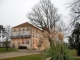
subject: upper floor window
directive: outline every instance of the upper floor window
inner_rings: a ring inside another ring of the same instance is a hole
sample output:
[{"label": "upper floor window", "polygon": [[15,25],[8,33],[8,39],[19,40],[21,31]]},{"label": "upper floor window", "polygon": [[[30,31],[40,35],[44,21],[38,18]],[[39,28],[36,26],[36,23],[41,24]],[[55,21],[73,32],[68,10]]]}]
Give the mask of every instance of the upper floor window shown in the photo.
[{"label": "upper floor window", "polygon": [[37,45],[37,41],[36,39],[36,43]]},{"label": "upper floor window", "polygon": [[10,34],[13,36],[13,33]]},{"label": "upper floor window", "polygon": [[19,42],[18,44],[20,44]]},{"label": "upper floor window", "polygon": [[25,31],[25,28],[23,28],[23,31]]},{"label": "upper floor window", "polygon": [[33,31],[35,30],[33,29],[32,29]]},{"label": "upper floor window", "polygon": [[36,32],[37,34],[37,29]]},{"label": "upper floor window", "polygon": [[37,35],[36,33],[36,37],[37,39]]},{"label": "upper floor window", "polygon": [[20,32],[20,27],[19,30]]},{"label": "upper floor window", "polygon": [[26,41],[26,44],[29,44],[29,41]]},{"label": "upper floor window", "polygon": [[33,36],[34,38],[34,34],[33,32]]},{"label": "upper floor window", "polygon": [[14,33],[16,30],[17,29],[14,29]]},{"label": "upper floor window", "polygon": [[34,43],[34,38],[33,40],[33,45]]},{"label": "upper floor window", "polygon": [[29,28],[27,28],[27,31],[29,31]]},{"label": "upper floor window", "polygon": [[22,40],[22,44],[24,44],[24,40]]}]

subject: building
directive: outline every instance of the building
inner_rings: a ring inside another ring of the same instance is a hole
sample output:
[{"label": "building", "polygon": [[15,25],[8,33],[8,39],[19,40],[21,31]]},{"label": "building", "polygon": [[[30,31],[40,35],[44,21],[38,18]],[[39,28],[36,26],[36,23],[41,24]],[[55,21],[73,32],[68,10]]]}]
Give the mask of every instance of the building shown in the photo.
[{"label": "building", "polygon": [[18,25],[14,27],[12,27],[11,32],[11,46],[17,48],[19,48],[21,46],[26,46],[28,50],[29,49],[38,49],[39,48],[38,45],[41,35],[42,37],[41,32],[43,31],[38,28],[27,22],[24,23],[19,25]]}]

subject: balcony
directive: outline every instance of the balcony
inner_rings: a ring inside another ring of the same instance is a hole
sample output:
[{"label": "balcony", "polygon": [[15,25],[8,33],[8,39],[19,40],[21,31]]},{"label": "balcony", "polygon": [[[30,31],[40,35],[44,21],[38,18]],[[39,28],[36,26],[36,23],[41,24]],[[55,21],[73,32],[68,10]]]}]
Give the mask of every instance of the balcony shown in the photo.
[{"label": "balcony", "polygon": [[20,35],[16,36],[13,36],[9,37],[12,39],[19,38],[30,38],[32,36],[28,35]]},{"label": "balcony", "polygon": [[17,38],[17,36],[10,36],[11,40],[13,38]]}]

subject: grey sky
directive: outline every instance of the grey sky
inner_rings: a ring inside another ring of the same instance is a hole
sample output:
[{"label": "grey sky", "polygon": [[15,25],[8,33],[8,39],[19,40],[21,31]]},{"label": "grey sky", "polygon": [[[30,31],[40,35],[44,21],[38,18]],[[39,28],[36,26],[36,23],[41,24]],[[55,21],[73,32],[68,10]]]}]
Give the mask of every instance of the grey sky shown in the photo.
[{"label": "grey sky", "polygon": [[[32,7],[40,1],[38,0],[0,0],[0,25],[6,26],[7,25],[13,26],[12,27],[25,22],[30,20],[27,19],[27,18],[26,14],[31,11]],[[66,7],[66,3],[68,3],[68,0],[51,0],[54,5],[58,8],[60,14],[61,13],[63,16],[64,20],[68,20],[66,19],[64,19],[68,16],[69,12],[68,9]]]}]

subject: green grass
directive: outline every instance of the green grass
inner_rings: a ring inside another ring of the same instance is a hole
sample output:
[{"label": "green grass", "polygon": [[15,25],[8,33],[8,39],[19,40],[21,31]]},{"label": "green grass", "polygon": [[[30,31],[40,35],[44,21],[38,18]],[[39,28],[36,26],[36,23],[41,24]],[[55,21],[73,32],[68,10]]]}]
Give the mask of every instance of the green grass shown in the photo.
[{"label": "green grass", "polygon": [[75,58],[72,60],[80,60],[80,58]]},{"label": "green grass", "polygon": [[18,50],[11,48],[9,48],[7,52],[6,48],[0,48],[0,53],[11,52],[18,51]]},{"label": "green grass", "polygon": [[77,52],[78,51],[74,50],[67,49],[67,53],[68,53],[72,56],[77,56]]},{"label": "green grass", "polygon": [[4,60],[42,60],[42,56],[44,55],[41,54],[37,54],[33,55],[23,56],[11,58],[5,59],[1,59]]},{"label": "green grass", "polygon": [[[43,58],[43,54],[34,54],[36,55],[32,55],[24,56],[16,57],[4,59],[1,60],[42,60]],[[80,60],[80,58],[73,58],[73,60]]]},{"label": "green grass", "polygon": [[77,58],[77,51],[75,50],[68,50],[71,56],[73,56],[73,60],[80,60],[80,58]]},{"label": "green grass", "polygon": [[68,50],[71,56],[77,56],[77,51],[75,50]]}]

